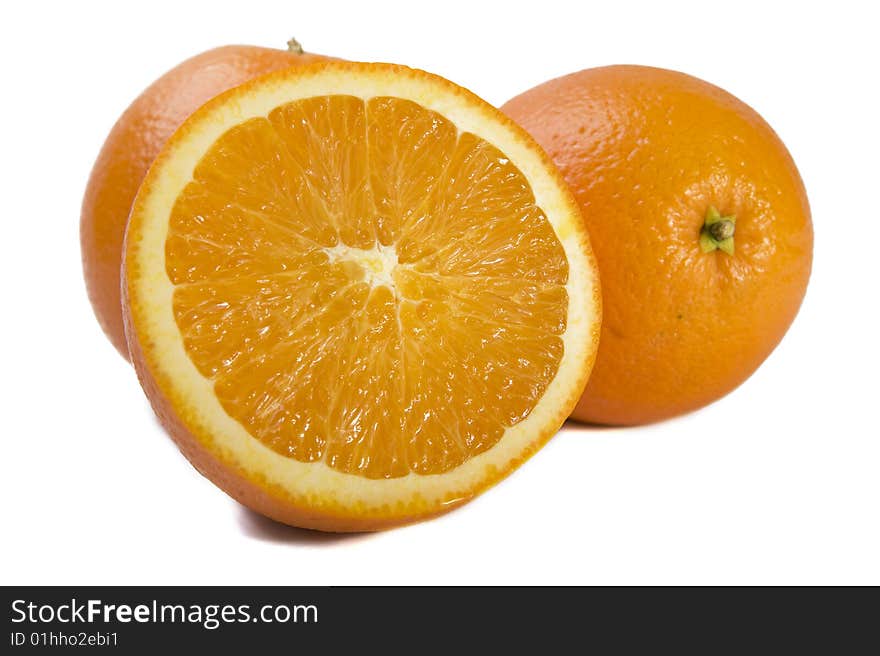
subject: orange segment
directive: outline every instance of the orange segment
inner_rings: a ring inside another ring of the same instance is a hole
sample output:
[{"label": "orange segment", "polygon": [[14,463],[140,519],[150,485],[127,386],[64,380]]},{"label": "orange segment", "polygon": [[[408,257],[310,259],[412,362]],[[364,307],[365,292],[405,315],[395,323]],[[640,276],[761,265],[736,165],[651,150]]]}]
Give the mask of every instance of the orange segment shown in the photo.
[{"label": "orange segment", "polygon": [[[304,182],[304,188],[296,190],[305,205],[304,209],[315,219],[323,221],[325,230],[331,227],[335,234],[334,244],[341,238],[348,245],[360,248],[369,248],[375,241],[374,210],[368,170],[365,108],[362,100],[348,96],[335,95],[311,98],[283,105],[270,113],[269,120],[280,139],[279,150],[286,150],[297,164],[296,174]],[[263,157],[273,157],[273,152],[263,152]]]},{"label": "orange segment", "polygon": [[410,101],[385,97],[368,100],[368,132],[370,183],[373,194],[377,219],[377,239],[386,246],[399,241],[403,227],[413,238],[414,226],[422,222],[429,216],[435,194],[457,142],[457,129],[449,120]]},{"label": "orange segment", "polygon": [[589,246],[570,197],[541,152],[494,109],[437,77],[393,67],[338,64],[295,75],[283,73],[217,99],[190,120],[150,176],[132,218],[126,264],[134,359],[161,416],[178,417],[169,425],[185,452],[223,488],[265,513],[291,523],[348,530],[433,514],[468,499],[527,457],[559,427],[581,389],[592,362],[598,326],[598,292]]}]

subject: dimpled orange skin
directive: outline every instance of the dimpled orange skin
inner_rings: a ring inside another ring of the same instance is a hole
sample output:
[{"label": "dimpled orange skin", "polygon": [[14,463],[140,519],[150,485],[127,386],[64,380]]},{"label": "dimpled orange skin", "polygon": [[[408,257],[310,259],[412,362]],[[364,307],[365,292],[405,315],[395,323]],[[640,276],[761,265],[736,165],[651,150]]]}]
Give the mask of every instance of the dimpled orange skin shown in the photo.
[{"label": "dimpled orange skin", "polygon": [[147,88],[125,111],[111,130],[98,156],[90,176],[82,205],[80,229],[83,270],[89,297],[100,326],[125,360],[130,359],[123,330],[120,287],[120,272],[124,234],[132,203],[148,169],[167,140],[189,115],[206,102],[220,93],[266,73],[296,65],[303,65],[333,59],[321,55],[251,46],[232,45],[210,50],[188,59],[166,73]]},{"label": "dimpled orange skin", "polygon": [[[700,408],[733,390],[757,369],[780,341],[799,309],[811,271],[813,234],[806,191],[790,154],[773,130],[754,110],[720,88],[682,73],[640,66],[612,66],[587,70],[547,82],[509,101],[501,108],[535,137],[557,164],[580,205],[600,269],[604,314],[596,365],[572,418],[600,424],[631,425],[661,420]],[[709,206],[735,218],[734,254],[700,250],[699,238]]]}]

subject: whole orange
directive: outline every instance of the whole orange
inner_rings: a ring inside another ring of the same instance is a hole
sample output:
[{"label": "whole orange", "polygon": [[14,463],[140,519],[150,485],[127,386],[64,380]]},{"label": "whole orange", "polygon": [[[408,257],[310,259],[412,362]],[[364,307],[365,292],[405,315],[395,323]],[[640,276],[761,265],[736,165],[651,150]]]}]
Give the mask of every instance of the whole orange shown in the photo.
[{"label": "whole orange", "polygon": [[167,140],[189,115],[210,99],[257,76],[291,66],[324,61],[332,58],[302,52],[296,40],[290,40],[288,50],[248,46],[224,46],[196,55],[167,72],[147,88],[123,113],[110,132],[93,167],[83,200],[80,230],[83,267],[88,294],[98,321],[110,340],[124,358],[129,359],[123,328],[120,288],[120,270],[125,229],[135,195],[150,166]]},{"label": "whole orange", "polygon": [[502,109],[531,133],[557,164],[580,205],[598,261],[602,284],[604,315],[596,366],[572,418],[596,423],[630,425],[663,419],[702,407],[734,389],[760,365],[780,341],[799,309],[811,271],[813,234],[807,195],[796,167],[782,141],[755,111],[722,89],[682,73],[640,66],[612,66],[582,71],[544,83],[509,101]]}]

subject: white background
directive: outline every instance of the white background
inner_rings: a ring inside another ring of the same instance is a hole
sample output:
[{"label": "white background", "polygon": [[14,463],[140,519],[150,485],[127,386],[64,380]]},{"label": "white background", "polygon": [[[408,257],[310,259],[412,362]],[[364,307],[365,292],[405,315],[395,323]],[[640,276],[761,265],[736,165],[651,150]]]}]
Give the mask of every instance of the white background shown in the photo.
[{"label": "white background", "polygon": [[[876,18],[867,14],[872,3],[829,2],[823,11],[805,3],[451,2],[237,2],[4,3],[0,10],[2,238],[2,415],[0,584],[447,584],[880,583],[880,434],[878,427],[878,188],[880,184]],[[310,50],[350,59],[395,61],[443,74],[497,104],[543,80],[587,67],[616,63],[640,63],[682,70],[724,87],[757,109],[784,139],[801,170],[812,204],[816,239],[813,277],[802,309],[786,339],[760,370],[735,393],[698,413],[655,426],[613,430],[569,426],[513,476],[474,502],[441,519],[385,533],[350,537],[329,536],[276,525],[238,506],[192,469],[155,422],[131,369],[106,341],[93,317],[81,277],[78,230],[80,200],[93,160],[116,117],[148,83],[185,58],[216,45],[240,43],[282,47],[293,34]]]}]

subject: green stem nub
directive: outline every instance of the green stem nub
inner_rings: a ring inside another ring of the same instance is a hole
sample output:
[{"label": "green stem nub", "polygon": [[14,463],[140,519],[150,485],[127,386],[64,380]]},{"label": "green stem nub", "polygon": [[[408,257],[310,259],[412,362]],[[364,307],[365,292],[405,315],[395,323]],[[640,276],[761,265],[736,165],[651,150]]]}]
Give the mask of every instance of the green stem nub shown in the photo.
[{"label": "green stem nub", "polygon": [[301,45],[296,39],[292,37],[287,43],[288,49],[289,52],[295,54],[303,54],[304,51]]},{"label": "green stem nub", "polygon": [[734,255],[734,239],[736,220],[734,215],[723,216],[714,206],[710,206],[707,210],[703,226],[701,230],[699,239],[701,250],[705,253],[720,250],[729,255]]}]

